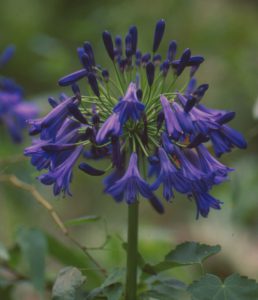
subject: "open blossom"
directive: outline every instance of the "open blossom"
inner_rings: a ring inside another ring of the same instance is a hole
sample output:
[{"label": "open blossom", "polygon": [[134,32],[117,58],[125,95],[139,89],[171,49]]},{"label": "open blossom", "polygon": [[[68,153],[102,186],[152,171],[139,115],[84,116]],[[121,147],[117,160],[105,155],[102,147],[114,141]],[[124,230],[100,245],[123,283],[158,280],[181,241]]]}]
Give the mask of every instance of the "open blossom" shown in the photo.
[{"label": "open blossom", "polygon": [[[53,109],[43,118],[29,121],[31,135],[39,135],[32,145],[25,149],[25,155],[31,157],[31,163],[39,170],[46,170],[38,179],[44,184],[53,186],[54,194],[65,193],[69,194],[73,168],[78,165],[80,170],[92,176],[104,176],[104,192],[110,195],[118,202],[133,203],[141,197],[147,199],[157,212],[163,213],[162,201],[154,194],[161,186],[163,198],[171,202],[178,192],[196,203],[197,216],[207,217],[210,209],[221,209],[222,202],[210,194],[213,186],[220,184],[228,179],[228,174],[234,170],[220,163],[209,151],[205,143],[210,142],[217,157],[235,147],[243,149],[247,145],[242,135],[227,125],[235,116],[235,112],[209,108],[200,103],[208,89],[208,84],[197,85],[194,76],[204,60],[203,56],[193,54],[189,48],[185,49],[182,54],[178,55],[177,44],[173,39],[169,44],[167,52],[164,56],[157,52],[165,31],[165,21],[161,20],[155,25],[152,52],[143,53],[138,47],[138,32],[135,26],[130,27],[124,42],[121,36],[114,37],[106,30],[102,36],[107,55],[113,64],[113,71],[102,67],[97,63],[91,43],[86,42],[76,50],[83,68],[59,79],[59,86],[71,86],[74,94],[72,97],[62,96],[59,102],[52,98],[48,100]],[[190,76],[185,88],[180,90],[177,79],[188,70]],[[108,166],[103,170],[94,167],[94,160],[100,159],[111,160]],[[88,95],[81,95],[78,83],[86,77],[88,85]],[[80,157],[84,160],[78,163]]]},{"label": "open blossom", "polygon": [[[4,77],[0,77],[0,124],[3,124],[6,128],[14,142],[18,143],[22,141],[22,130],[26,125],[26,120],[36,117],[38,113],[38,108],[34,104],[30,103],[24,101],[24,97],[23,90],[11,79]],[[14,53],[14,46],[9,46],[4,50],[0,56],[0,70],[11,59]]]}]

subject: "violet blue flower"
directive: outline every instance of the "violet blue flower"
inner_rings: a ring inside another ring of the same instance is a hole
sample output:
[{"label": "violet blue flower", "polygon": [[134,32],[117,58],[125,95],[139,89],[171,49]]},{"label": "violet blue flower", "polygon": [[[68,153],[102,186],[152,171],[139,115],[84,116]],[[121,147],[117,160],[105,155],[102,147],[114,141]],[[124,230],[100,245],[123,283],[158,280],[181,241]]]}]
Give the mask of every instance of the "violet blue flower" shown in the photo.
[{"label": "violet blue flower", "polygon": [[143,104],[139,101],[137,97],[137,93],[136,84],[134,83],[130,83],[125,95],[114,108],[114,112],[118,114],[121,124],[123,124],[129,119],[131,119],[135,121],[140,119],[141,115],[141,114],[144,110],[144,104]]},{"label": "violet blue flower", "polygon": [[179,192],[185,194],[189,192],[190,190],[190,182],[187,181],[184,177],[182,173],[171,161],[168,157],[166,152],[165,151],[161,146],[158,151],[159,155],[160,163],[160,172],[155,182],[151,185],[151,189],[156,190],[162,183],[163,185],[163,196],[167,201],[172,200],[170,199],[174,197],[173,189],[174,189]]},{"label": "violet blue flower", "polygon": [[[230,151],[233,147],[246,148],[246,143],[242,135],[227,125],[235,116],[235,112],[209,108],[201,104],[206,95],[209,85],[205,83],[198,86],[194,76],[204,60],[202,56],[193,54],[189,48],[185,49],[182,55],[177,58],[177,43],[172,40],[167,48],[167,54],[163,55],[157,52],[165,32],[165,20],[159,20],[156,25],[151,51],[144,52],[137,48],[139,39],[137,27],[131,25],[125,37],[117,36],[113,39],[111,33],[105,31],[102,36],[106,52],[113,69],[98,64],[91,45],[88,41],[76,50],[83,68],[64,77],[59,80],[60,86],[71,85],[74,96],[70,97],[62,96],[59,103],[50,97],[49,102],[52,108],[48,115],[40,119],[28,121],[31,126],[31,134],[40,136],[31,147],[26,148],[25,155],[31,157],[31,162],[39,171],[46,168],[47,172],[38,178],[44,184],[54,186],[54,195],[64,192],[69,195],[73,169],[81,156],[85,160],[78,165],[79,169],[88,175],[95,176],[104,176],[104,192],[112,196],[116,201],[131,204],[143,197],[147,199],[157,212],[163,213],[164,209],[159,199],[155,196],[154,191],[161,187],[163,191],[163,198],[168,201],[172,200],[175,191],[195,200],[197,208],[197,216],[207,217],[211,208],[220,209],[222,203],[209,194],[213,187],[227,180],[229,174],[232,170],[214,158],[206,147],[205,142],[211,142],[217,156]],[[179,77],[187,71],[189,80],[186,89],[172,89]],[[94,166],[95,160],[105,159],[104,165],[109,160],[109,165],[102,170]],[[79,82],[86,84],[88,92],[85,96],[80,94],[85,88],[79,88]]]},{"label": "violet blue flower", "polygon": [[48,185],[54,185],[53,189],[54,195],[58,195],[62,191],[66,194],[71,195],[70,188],[70,183],[72,179],[72,169],[82,152],[84,146],[80,146],[70,153],[70,155],[64,161],[55,168],[51,170],[47,173],[40,176],[39,175],[39,179],[43,184]]},{"label": "violet blue flower", "polygon": [[[8,78],[2,77],[0,79],[0,124],[3,124],[6,128],[14,142],[19,143],[22,141],[22,129],[26,128],[26,123],[27,119],[34,118],[38,115],[38,108],[35,104],[28,102],[24,102],[24,96],[22,88],[16,84],[13,80]],[[0,56],[0,68],[4,66],[12,57],[14,53],[14,46],[9,46]]]}]

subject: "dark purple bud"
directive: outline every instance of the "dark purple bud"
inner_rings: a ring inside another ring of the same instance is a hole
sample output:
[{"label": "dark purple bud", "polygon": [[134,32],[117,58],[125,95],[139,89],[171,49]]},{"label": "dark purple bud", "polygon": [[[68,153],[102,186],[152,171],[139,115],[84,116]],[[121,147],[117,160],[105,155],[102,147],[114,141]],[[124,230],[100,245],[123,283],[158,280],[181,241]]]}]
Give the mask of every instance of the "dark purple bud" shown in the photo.
[{"label": "dark purple bud", "polygon": [[135,64],[139,67],[141,64],[141,60],[142,56],[141,51],[137,50],[135,54],[136,59]]},{"label": "dark purple bud", "polygon": [[187,65],[190,66],[199,66],[203,61],[204,63],[204,57],[200,56],[192,56],[189,61]]},{"label": "dark purple bud", "polygon": [[119,68],[122,73],[123,73],[127,64],[127,59],[123,59],[119,61]]},{"label": "dark purple bud", "polygon": [[65,76],[61,78],[58,82],[59,85],[62,86],[66,86],[70,85],[75,82],[88,75],[88,74],[87,70],[83,69],[80,70]]},{"label": "dark purple bud", "polygon": [[74,94],[77,98],[78,99],[80,100],[81,99],[81,95],[79,86],[75,83],[71,85],[72,89],[72,90]]},{"label": "dark purple bud", "polygon": [[217,122],[222,125],[223,124],[227,123],[233,119],[234,119],[235,115],[235,112],[227,112],[217,119],[216,118],[216,122]]},{"label": "dark purple bud", "polygon": [[143,93],[141,89],[138,89],[136,93],[137,97],[137,98],[140,102],[142,99]]},{"label": "dark purple bud", "polygon": [[82,47],[78,47],[80,48],[77,48],[77,53],[80,60],[81,60],[82,55],[85,53],[84,49]]},{"label": "dark purple bud", "polygon": [[153,57],[153,63],[156,65],[161,63],[162,58],[160,54],[155,54]]},{"label": "dark purple bud", "polygon": [[137,27],[135,26],[131,26],[129,29],[129,33],[131,34],[132,40],[132,54],[135,54],[137,49],[137,44],[138,36]]},{"label": "dark purple bud", "polygon": [[157,50],[159,46],[163,36],[165,28],[165,21],[162,19],[158,21],[156,25],[154,36],[153,47],[153,52],[155,53]]},{"label": "dark purple bud", "polygon": [[52,143],[45,145],[41,147],[44,151],[49,152],[58,152],[68,150],[70,150],[76,147],[74,144],[50,144]]},{"label": "dark purple bud", "polygon": [[65,93],[61,93],[59,97],[60,102],[62,102],[66,100],[67,99],[67,95]]},{"label": "dark purple bud", "polygon": [[197,101],[196,97],[194,97],[190,95],[189,97],[188,95],[187,101],[184,107],[184,111],[187,113],[193,108]]},{"label": "dark purple bud", "polygon": [[100,97],[100,94],[98,86],[97,80],[94,74],[93,73],[89,73],[88,77],[88,81],[90,85],[92,90],[97,97]]},{"label": "dark purple bud", "polygon": [[114,48],[112,39],[111,35],[108,31],[104,31],[102,37],[103,37],[103,41],[107,52],[112,61],[114,61]]},{"label": "dark purple bud", "polygon": [[206,92],[208,90],[209,86],[208,84],[203,84],[201,85],[193,92],[193,96],[196,97],[198,103],[200,101]]},{"label": "dark purple bud", "polygon": [[177,45],[176,41],[171,41],[169,45],[169,46],[167,54],[167,58],[169,61],[170,62],[174,61],[174,60],[176,56],[177,49]]},{"label": "dark purple bud", "polygon": [[125,39],[126,55],[127,58],[131,56],[132,56],[133,52],[132,54],[132,37],[130,33],[126,35]]},{"label": "dark purple bud", "polygon": [[209,141],[209,137],[205,136],[201,134],[198,134],[191,142],[187,147],[190,148],[194,148],[203,143],[207,143],[205,142]]},{"label": "dark purple bud", "polygon": [[79,169],[88,174],[94,176],[100,176],[106,173],[104,172],[106,171],[104,171],[97,169],[96,169],[92,167],[86,163],[85,164],[84,162],[79,165]]},{"label": "dark purple bud", "polygon": [[191,52],[189,48],[185,49],[179,61],[176,72],[177,76],[180,76],[184,70],[187,65],[189,61],[191,56]]},{"label": "dark purple bud", "polygon": [[152,62],[148,62],[148,64],[146,66],[146,73],[149,86],[151,87],[153,83],[155,74],[155,67],[153,63]]},{"label": "dark purple bud", "polygon": [[93,122],[94,126],[97,126],[99,124],[100,120],[100,118],[98,114],[94,114],[92,117],[92,124]]},{"label": "dark purple bud", "polygon": [[83,136],[84,141],[85,140],[88,140],[92,138],[93,133],[93,129],[89,127],[87,127]]},{"label": "dark purple bud", "polygon": [[162,126],[164,121],[164,114],[162,110],[161,113],[160,111],[157,117],[157,128],[159,131]]},{"label": "dark purple bud", "polygon": [[41,133],[42,129],[41,127],[32,127],[30,128],[29,129],[29,134],[30,136],[39,135],[37,134]]},{"label": "dark purple bud", "polygon": [[147,53],[143,55],[141,59],[141,61],[143,64],[143,65],[147,66],[146,65],[149,61],[151,58],[151,54],[149,53]]},{"label": "dark purple bud", "polygon": [[88,55],[89,54],[84,53],[83,55],[82,53],[81,60],[81,61],[85,69],[89,71],[90,69],[91,71],[91,65],[92,67],[91,61]]},{"label": "dark purple bud", "polygon": [[109,80],[109,74],[108,70],[104,69],[102,72],[102,76],[103,76],[105,82],[108,82]]},{"label": "dark purple bud", "polygon": [[58,104],[56,100],[54,98],[50,97],[49,96],[48,101],[49,103],[52,108],[55,108]]},{"label": "dark purple bud", "polygon": [[95,59],[93,50],[91,44],[88,42],[84,42],[84,43],[83,47],[85,51],[88,56],[92,66],[96,65],[95,64]]},{"label": "dark purple bud", "polygon": [[169,70],[169,65],[170,67],[169,62],[168,60],[165,60],[161,66],[161,70],[164,77],[166,77]]},{"label": "dark purple bud", "polygon": [[115,38],[115,42],[116,50],[115,48],[116,52],[116,56],[121,57],[122,55],[122,40],[121,36],[116,36]]},{"label": "dark purple bud", "polygon": [[161,214],[165,213],[163,212],[165,211],[163,206],[160,200],[155,196],[149,199],[150,203],[155,210],[157,212]]},{"label": "dark purple bud", "polygon": [[70,103],[70,105],[69,103],[67,107],[68,109],[68,110],[73,117],[83,124],[88,124],[88,123],[86,119],[78,108],[74,103]]},{"label": "dark purple bud", "polygon": [[160,160],[158,156],[156,155],[151,155],[153,156],[149,156],[148,159],[149,163],[152,164],[156,164],[160,163]]}]

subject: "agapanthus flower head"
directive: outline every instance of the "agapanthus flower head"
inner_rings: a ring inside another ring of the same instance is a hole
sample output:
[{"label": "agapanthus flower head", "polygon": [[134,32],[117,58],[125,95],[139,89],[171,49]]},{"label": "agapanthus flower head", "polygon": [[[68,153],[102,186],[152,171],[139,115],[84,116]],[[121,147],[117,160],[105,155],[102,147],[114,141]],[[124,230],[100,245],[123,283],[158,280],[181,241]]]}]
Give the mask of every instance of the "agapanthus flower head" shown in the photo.
[{"label": "agapanthus flower head", "polygon": [[[210,141],[217,157],[235,147],[246,148],[246,143],[241,134],[226,125],[235,116],[234,112],[208,108],[200,103],[208,90],[208,84],[197,85],[194,75],[204,60],[203,56],[193,54],[189,48],[178,54],[177,43],[172,40],[167,47],[168,51],[163,55],[157,52],[162,41],[165,29],[165,20],[159,20],[155,26],[152,48],[149,52],[138,49],[138,29],[134,26],[130,27],[124,39],[118,34],[114,39],[107,30],[102,34],[107,60],[111,61],[112,69],[98,65],[91,44],[87,42],[77,50],[82,67],[81,69],[61,78],[58,83],[62,86],[71,85],[74,95],[70,97],[62,97],[59,102],[50,97],[49,102],[53,110],[42,119],[30,121],[32,134],[39,134],[39,138],[24,153],[32,158],[32,163],[39,170],[46,169],[46,173],[39,177],[42,183],[54,186],[54,194],[58,194],[62,191],[69,194],[72,177],[72,171],[80,156],[86,160],[79,164],[79,170],[93,176],[104,176],[104,192],[110,195],[118,202],[133,203],[141,197],[146,198],[160,214],[164,211],[162,204],[154,193],[158,188],[163,187],[163,197],[169,202],[175,197],[175,193],[180,193],[195,201],[197,208],[197,216],[207,216],[211,208],[220,209],[222,202],[210,195],[212,187],[225,181],[232,170],[218,161],[209,151],[206,143]],[[94,168],[94,160],[103,158],[111,162],[102,170]],[[179,87],[177,79],[188,71],[189,76],[184,88]],[[87,95],[81,95],[78,83],[85,77],[83,84],[88,83]]]},{"label": "agapanthus flower head", "polygon": [[[18,143],[22,141],[22,130],[26,125],[26,120],[36,117],[38,113],[38,108],[34,104],[30,103],[24,101],[24,94],[22,88],[16,84],[13,80],[5,77],[0,77],[0,124],[4,125],[12,138],[14,142]],[[12,58],[15,50],[15,46],[8,46],[0,55],[0,70]]]}]

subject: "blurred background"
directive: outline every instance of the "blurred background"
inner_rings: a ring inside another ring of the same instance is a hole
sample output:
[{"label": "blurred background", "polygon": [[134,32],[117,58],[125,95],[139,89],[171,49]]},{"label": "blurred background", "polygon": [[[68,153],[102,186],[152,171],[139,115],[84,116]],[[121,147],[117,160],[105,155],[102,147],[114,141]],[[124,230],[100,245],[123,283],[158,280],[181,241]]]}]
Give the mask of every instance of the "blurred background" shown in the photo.
[{"label": "blurred background", "polygon": [[[141,202],[140,225],[140,251],[150,262],[155,262],[163,258],[166,253],[178,243],[188,240],[192,240],[213,245],[218,244],[222,246],[222,252],[210,260],[204,268],[223,277],[235,271],[258,280],[258,147],[256,141],[258,137],[258,88],[258,2],[254,0],[221,0],[213,1],[163,0],[151,2],[147,0],[128,1],[114,0],[105,1],[31,0],[0,0],[0,50],[4,49],[7,44],[16,44],[16,55],[3,70],[3,75],[12,77],[23,86],[28,100],[36,101],[42,109],[42,115],[49,110],[47,102],[48,96],[55,96],[62,92],[70,93],[69,89],[60,88],[57,84],[59,78],[80,68],[76,48],[88,39],[92,44],[98,61],[108,68],[110,63],[102,43],[101,33],[106,28],[114,34],[125,34],[131,24],[138,25],[140,47],[147,51],[152,45],[153,32],[156,21],[161,18],[166,19],[166,33],[159,52],[165,55],[168,43],[172,38],[178,41],[180,53],[185,48],[190,47],[193,54],[202,54],[206,60],[197,73],[198,83],[209,83],[210,87],[203,101],[209,107],[236,111],[236,118],[230,125],[242,132],[248,141],[249,146],[246,151],[236,150],[222,157],[223,162],[236,170],[230,177],[229,181],[213,190],[212,194],[224,203],[222,211],[212,211],[207,219],[195,220],[195,204],[178,195],[172,204],[166,204],[166,213],[162,216],[156,215],[145,200]],[[120,239],[125,240],[126,234],[127,210],[126,205],[118,205],[109,197],[102,194],[102,181],[75,171],[72,187],[73,198],[65,197],[53,198],[51,188],[39,185],[36,179],[37,175],[28,160],[19,160],[14,163],[9,163],[8,158],[19,156],[30,143],[30,139],[26,138],[22,146],[14,146],[5,132],[1,128],[0,155],[0,174],[15,174],[24,181],[34,184],[55,208],[64,221],[85,215],[96,215],[102,218],[98,221],[71,228],[72,233],[84,246],[97,247],[105,241],[107,232],[112,236],[105,250],[91,251],[106,268],[124,266],[125,254],[120,245]],[[71,264],[76,264],[76,258],[65,254],[67,247],[75,257],[83,257],[79,250],[64,237],[53,222],[46,210],[38,205],[29,193],[19,190],[7,183],[0,183],[0,241],[14,252],[19,228],[37,228],[47,236],[48,244],[48,253],[46,261],[46,274],[47,282],[53,280],[61,267]],[[194,267],[191,272],[185,267],[172,272],[176,277],[191,282],[201,271]],[[61,259],[54,253],[58,242],[64,254]],[[90,278],[91,267],[85,259],[85,271]],[[100,280],[96,275],[94,280],[89,280],[89,286],[95,286]],[[0,286],[0,299],[2,294],[6,293],[6,288]],[[85,88],[81,80],[80,85],[82,94]],[[20,265],[22,271],[27,266]]]}]

